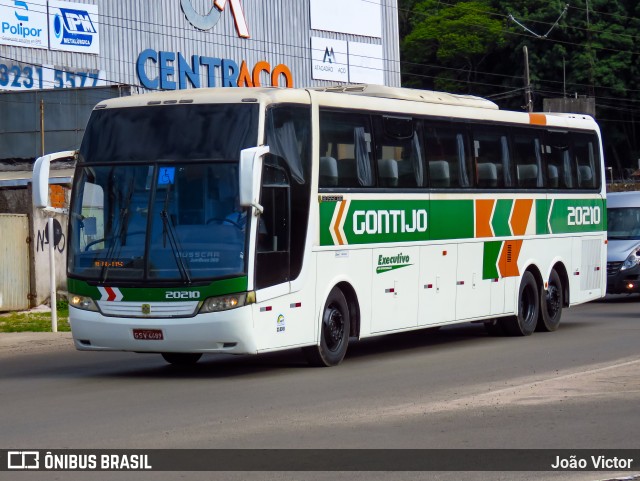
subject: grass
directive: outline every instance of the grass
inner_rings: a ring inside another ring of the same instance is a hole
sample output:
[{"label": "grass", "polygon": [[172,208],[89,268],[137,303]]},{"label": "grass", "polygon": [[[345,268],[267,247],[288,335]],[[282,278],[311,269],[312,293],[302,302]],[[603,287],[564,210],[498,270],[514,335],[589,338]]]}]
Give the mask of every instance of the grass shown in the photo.
[{"label": "grass", "polygon": [[[51,312],[13,312],[15,313],[0,314],[0,332],[51,332]],[[68,321],[69,309],[66,301],[57,301],[58,332],[70,332],[70,327]]]}]

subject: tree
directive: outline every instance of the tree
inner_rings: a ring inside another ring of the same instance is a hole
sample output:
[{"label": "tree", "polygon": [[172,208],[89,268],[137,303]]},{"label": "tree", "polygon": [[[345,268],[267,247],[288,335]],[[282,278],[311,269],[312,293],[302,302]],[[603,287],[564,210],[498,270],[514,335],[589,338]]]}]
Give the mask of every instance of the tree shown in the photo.
[{"label": "tree", "polygon": [[[401,16],[401,53],[403,80],[405,86],[474,94],[496,98],[501,108],[520,110],[524,106],[523,85],[524,61],[521,47],[527,46],[534,97],[534,110],[542,110],[543,98],[580,95],[593,96],[596,101],[596,117],[602,129],[607,161],[620,176],[624,168],[636,167],[640,154],[640,133],[637,126],[640,121],[640,48],[636,47],[640,28],[640,4],[635,0],[578,0],[570,5],[564,14],[567,0],[474,0],[470,1],[398,0]],[[510,19],[511,14],[522,26]]]},{"label": "tree", "polygon": [[452,4],[444,4],[436,0],[400,1],[403,6],[412,5],[411,14],[408,18],[409,32],[402,41],[403,72],[406,86],[470,92],[472,83],[478,80],[478,71],[492,51],[498,49],[504,44],[503,27],[503,20],[494,14],[486,1],[479,0],[465,1]]}]

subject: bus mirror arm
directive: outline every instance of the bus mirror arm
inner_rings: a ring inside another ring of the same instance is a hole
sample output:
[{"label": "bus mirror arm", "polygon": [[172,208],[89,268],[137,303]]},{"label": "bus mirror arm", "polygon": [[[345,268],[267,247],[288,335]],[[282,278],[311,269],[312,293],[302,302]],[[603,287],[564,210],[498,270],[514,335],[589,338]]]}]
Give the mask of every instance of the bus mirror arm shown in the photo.
[{"label": "bus mirror arm", "polygon": [[32,178],[32,194],[34,207],[41,209],[46,213],[67,213],[67,209],[50,207],[49,196],[49,181],[50,163],[55,160],[69,158],[75,158],[77,151],[64,151],[45,155],[35,160]]},{"label": "bus mirror arm", "polygon": [[262,213],[264,209],[259,203],[260,189],[263,160],[263,156],[269,152],[269,146],[260,146],[242,150],[240,157],[239,182],[239,202],[242,207],[253,207],[257,210],[258,214]]}]

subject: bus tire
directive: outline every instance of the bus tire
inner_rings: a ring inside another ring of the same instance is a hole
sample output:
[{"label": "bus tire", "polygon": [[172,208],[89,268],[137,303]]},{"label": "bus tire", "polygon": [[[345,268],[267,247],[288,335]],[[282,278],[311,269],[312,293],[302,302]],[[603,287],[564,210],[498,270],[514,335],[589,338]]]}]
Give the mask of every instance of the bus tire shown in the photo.
[{"label": "bus tire", "polygon": [[540,297],[538,287],[535,278],[531,272],[527,271],[523,274],[519,289],[517,315],[510,319],[505,320],[503,326],[511,336],[527,336],[532,334],[536,330],[540,307]]},{"label": "bus tire", "polygon": [[547,290],[541,289],[540,296],[540,312],[537,323],[536,330],[550,332],[557,330],[561,319],[563,304],[564,303],[562,282],[555,269],[551,271]]},{"label": "bus tire", "polygon": [[180,366],[185,366],[192,365],[198,362],[202,355],[202,353],[180,353],[168,352],[166,353],[161,353],[164,360],[170,364]]},{"label": "bus tire", "polygon": [[346,353],[348,345],[350,329],[350,318],[348,305],[345,297],[342,291],[338,287],[334,287],[329,294],[322,313],[320,336],[320,343],[316,346],[311,346],[304,348],[305,355],[309,364],[317,367],[328,367],[338,365],[343,359]]}]

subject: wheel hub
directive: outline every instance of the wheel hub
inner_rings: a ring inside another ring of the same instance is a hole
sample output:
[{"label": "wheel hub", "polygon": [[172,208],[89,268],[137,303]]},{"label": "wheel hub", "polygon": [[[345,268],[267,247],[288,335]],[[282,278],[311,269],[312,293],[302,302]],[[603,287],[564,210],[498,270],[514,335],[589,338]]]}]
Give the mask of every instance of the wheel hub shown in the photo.
[{"label": "wheel hub", "polygon": [[331,350],[335,350],[342,340],[344,329],[344,320],[341,312],[333,307],[330,308],[328,313],[325,317],[324,322],[325,338],[327,342],[327,347]]}]

